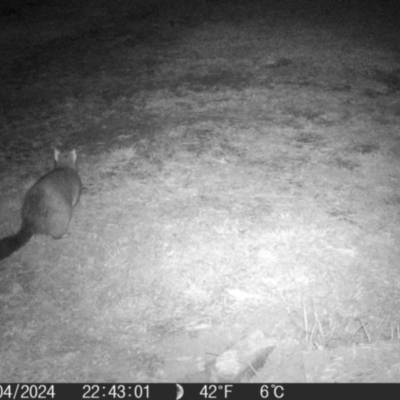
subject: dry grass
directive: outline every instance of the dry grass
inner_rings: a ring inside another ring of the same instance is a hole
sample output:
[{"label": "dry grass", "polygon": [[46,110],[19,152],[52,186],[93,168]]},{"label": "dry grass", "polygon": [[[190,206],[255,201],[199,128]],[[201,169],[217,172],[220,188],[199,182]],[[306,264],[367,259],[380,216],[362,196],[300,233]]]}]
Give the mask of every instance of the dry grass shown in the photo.
[{"label": "dry grass", "polygon": [[[179,40],[168,46],[160,37],[128,51],[122,44],[129,34],[115,33],[107,40],[118,65],[105,64],[105,77],[90,76],[99,85],[88,90],[87,78],[74,75],[68,78],[76,88],[83,87],[82,97],[67,94],[50,109],[43,107],[44,118],[24,117],[5,127],[7,133],[21,132],[20,137],[0,153],[0,163],[9,169],[1,174],[3,235],[17,228],[18,202],[31,179],[29,161],[36,159],[35,175],[43,170],[46,145],[77,141],[77,132],[89,132],[87,144],[80,137],[81,175],[86,188],[71,225],[69,238],[57,242],[41,237],[34,238],[23,250],[2,263],[1,289],[2,297],[0,378],[11,381],[161,381],[178,379],[166,369],[164,351],[183,332],[195,336],[202,332],[232,331],[231,341],[254,326],[280,338],[297,338],[313,349],[399,338],[399,230],[400,176],[398,129],[398,65],[385,50],[335,27],[313,27],[299,21],[295,28],[283,18],[274,24],[261,14],[249,24],[245,18],[236,24],[216,14],[217,19],[177,28]],[[41,150],[26,152],[23,137],[30,129],[43,132],[35,136]],[[96,155],[88,155],[92,130],[98,132]],[[136,70],[125,77],[128,90],[117,85],[125,76],[117,75],[126,67]],[[39,82],[39,94],[50,91]],[[5,155],[17,155],[11,164]],[[205,343],[200,355],[210,350]],[[104,98],[103,87],[111,87]],[[135,145],[125,143],[133,136]],[[168,27],[161,32],[168,38]]]}]

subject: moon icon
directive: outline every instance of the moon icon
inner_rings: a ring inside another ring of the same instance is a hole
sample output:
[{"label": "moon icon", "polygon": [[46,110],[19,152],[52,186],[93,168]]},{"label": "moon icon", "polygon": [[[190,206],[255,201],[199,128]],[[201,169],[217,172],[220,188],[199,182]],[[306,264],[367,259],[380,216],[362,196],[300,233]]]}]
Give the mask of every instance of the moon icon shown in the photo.
[{"label": "moon icon", "polygon": [[177,390],[177,395],[176,400],[180,400],[183,396],[184,395],[184,391],[182,386],[178,384],[176,384]]}]

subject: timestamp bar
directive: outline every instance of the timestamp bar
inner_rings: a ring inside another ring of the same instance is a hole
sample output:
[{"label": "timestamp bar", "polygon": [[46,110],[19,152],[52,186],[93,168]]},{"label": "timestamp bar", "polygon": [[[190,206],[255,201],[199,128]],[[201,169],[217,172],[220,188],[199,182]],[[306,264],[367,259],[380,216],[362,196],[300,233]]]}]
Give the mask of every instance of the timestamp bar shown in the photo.
[{"label": "timestamp bar", "polygon": [[123,383],[107,384],[97,383],[63,384],[36,384],[30,383],[22,384],[0,383],[0,400],[38,399],[47,400],[126,400],[236,400],[249,399],[253,400],[276,399],[296,399],[304,397],[310,400],[323,398],[327,396],[336,398],[352,400],[356,397],[371,397],[380,398],[389,397],[400,390],[400,385],[396,384],[277,384],[273,383],[257,384],[206,383],[186,384],[163,384],[145,383],[141,384]]}]

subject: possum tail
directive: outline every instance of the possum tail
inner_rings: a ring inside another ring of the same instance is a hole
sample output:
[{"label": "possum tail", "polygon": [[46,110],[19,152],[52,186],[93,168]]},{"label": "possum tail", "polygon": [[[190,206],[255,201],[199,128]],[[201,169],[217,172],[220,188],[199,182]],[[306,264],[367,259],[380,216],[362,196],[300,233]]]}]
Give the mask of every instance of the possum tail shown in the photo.
[{"label": "possum tail", "polygon": [[0,260],[4,259],[8,257],[13,253],[26,244],[35,233],[33,228],[29,225],[23,223],[19,231],[15,234],[11,236],[6,237],[0,240]]}]

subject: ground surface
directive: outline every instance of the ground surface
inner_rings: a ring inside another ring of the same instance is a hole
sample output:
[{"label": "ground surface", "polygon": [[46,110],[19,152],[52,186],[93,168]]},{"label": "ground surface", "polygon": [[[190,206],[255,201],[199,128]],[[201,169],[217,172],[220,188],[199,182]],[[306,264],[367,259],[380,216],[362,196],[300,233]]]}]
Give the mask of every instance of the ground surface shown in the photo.
[{"label": "ground surface", "polygon": [[70,2],[67,9],[54,8],[54,2],[33,2],[23,10],[10,5],[1,9],[0,175],[1,237],[16,231],[21,199],[31,183],[51,166],[52,146],[76,147],[80,156],[80,171],[85,189],[71,225],[69,236],[59,241],[38,236],[0,265],[0,377],[2,381],[70,382],[93,381],[132,381],[171,382],[200,376],[206,363],[258,328],[278,344],[252,382],[398,382],[400,378],[400,265],[400,51],[397,13],[362,1],[333,2],[337,7],[304,1],[210,2],[200,0],[134,7],[121,1],[79,9],[79,3]]}]

